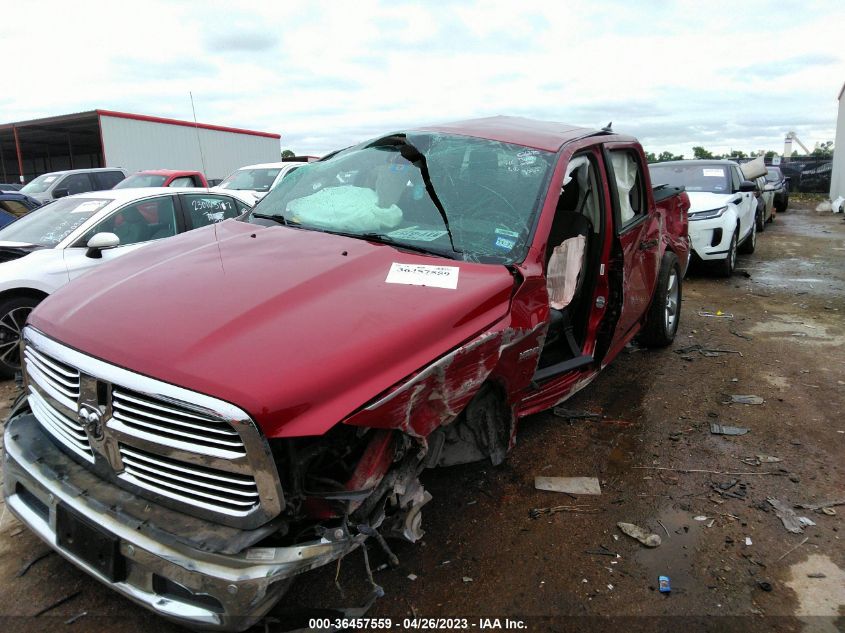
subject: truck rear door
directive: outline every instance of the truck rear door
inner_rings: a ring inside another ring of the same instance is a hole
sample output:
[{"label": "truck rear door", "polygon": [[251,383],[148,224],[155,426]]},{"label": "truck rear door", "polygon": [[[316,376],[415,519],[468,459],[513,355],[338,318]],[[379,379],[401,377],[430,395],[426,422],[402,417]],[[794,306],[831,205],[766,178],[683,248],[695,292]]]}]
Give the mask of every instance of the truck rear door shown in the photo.
[{"label": "truck rear door", "polygon": [[607,143],[604,148],[613,213],[614,235],[617,245],[617,260],[612,262],[613,266],[622,266],[622,307],[610,348],[611,357],[628,340],[630,332],[646,312],[650,304],[658,274],[661,230],[660,217],[649,206],[650,198],[646,189],[645,162],[638,143]]}]

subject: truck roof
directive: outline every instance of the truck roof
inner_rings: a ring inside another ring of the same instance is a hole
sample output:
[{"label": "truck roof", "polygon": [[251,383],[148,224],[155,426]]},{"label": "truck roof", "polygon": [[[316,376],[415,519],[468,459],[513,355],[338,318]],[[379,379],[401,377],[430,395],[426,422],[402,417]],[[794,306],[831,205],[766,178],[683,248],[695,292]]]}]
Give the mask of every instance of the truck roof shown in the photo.
[{"label": "truck roof", "polygon": [[[526,146],[552,152],[558,151],[564,144],[583,137],[603,133],[602,131],[555,122],[508,116],[490,117],[438,124],[419,128],[420,131],[430,131],[469,136]],[[637,140],[632,137],[626,137],[610,132],[616,136],[615,140]]]}]

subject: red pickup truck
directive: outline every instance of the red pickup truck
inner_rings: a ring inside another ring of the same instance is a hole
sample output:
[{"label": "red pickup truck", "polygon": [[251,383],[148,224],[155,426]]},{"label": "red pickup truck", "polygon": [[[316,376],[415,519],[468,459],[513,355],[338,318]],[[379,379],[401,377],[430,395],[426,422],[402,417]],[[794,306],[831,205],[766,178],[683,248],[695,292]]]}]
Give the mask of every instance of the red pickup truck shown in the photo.
[{"label": "red pickup truck", "polygon": [[75,281],[45,300],[30,316],[22,347],[24,392],[5,427],[5,491],[8,508],[63,556],[131,599],[166,617],[189,625],[244,630],[273,607],[295,575],[337,559],[367,541],[390,552],[386,537],[421,538],[421,509],[430,499],[419,477],[425,469],[487,459],[498,465],[515,445],[518,419],[557,404],[589,384],[636,334],[647,345],[667,346],[678,328],[682,281],[689,255],[686,193],[663,187],[656,203],[641,145],[630,136],[518,118],[494,117],[387,134],[302,167],[271,191],[248,215],[182,235],[130,254]]},{"label": "red pickup truck", "polygon": [[209,184],[202,172],[194,171],[163,169],[141,171],[131,175],[113,187],[114,189],[156,187],[191,187],[208,188]]}]

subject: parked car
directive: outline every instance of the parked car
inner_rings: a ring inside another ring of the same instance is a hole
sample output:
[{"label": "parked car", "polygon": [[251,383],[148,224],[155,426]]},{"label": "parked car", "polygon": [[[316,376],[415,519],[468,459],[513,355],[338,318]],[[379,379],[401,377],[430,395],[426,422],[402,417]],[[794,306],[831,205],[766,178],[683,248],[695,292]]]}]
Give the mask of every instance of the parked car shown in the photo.
[{"label": "parked car", "polygon": [[755,187],[755,196],[757,199],[758,207],[756,215],[756,228],[758,232],[763,232],[767,223],[773,222],[776,214],[774,203],[774,192],[766,186],[767,182],[765,176],[760,176],[754,179]]},{"label": "parked car", "polygon": [[307,161],[286,161],[282,162],[258,164],[242,167],[231,174],[213,189],[223,191],[239,191],[253,195],[257,199],[261,198],[281,181],[281,179],[297,170],[300,166],[307,165]]},{"label": "parked car", "polygon": [[4,227],[18,219],[17,216],[10,213],[0,208],[0,228]]},{"label": "parked car", "polygon": [[789,197],[789,180],[783,173],[779,167],[768,167],[766,176],[765,176],[767,183],[766,187],[773,192],[773,204],[777,213],[782,213],[786,211],[788,207]]},{"label": "parked car", "polygon": [[0,183],[0,192],[15,191],[19,191],[23,185],[18,184],[8,183]]},{"label": "parked car", "polygon": [[700,260],[710,263],[720,275],[731,276],[736,264],[737,252],[753,253],[756,246],[756,218],[758,206],[755,194],[757,183],[743,179],[737,162],[722,160],[683,160],[658,163],[649,166],[652,182],[659,184],[667,184],[684,188],[689,196],[691,206],[689,214],[689,229],[693,255]]},{"label": "parked car", "polygon": [[38,201],[25,194],[9,191],[0,192],[0,210],[17,217],[21,217],[41,205]]},{"label": "parked car", "polygon": [[112,188],[117,189],[148,187],[175,187],[186,188],[197,187],[208,188],[209,184],[203,174],[198,171],[192,171],[159,169],[157,170],[146,170],[135,173],[117,184]]},{"label": "parked car", "polygon": [[213,194],[201,189],[169,189],[128,189],[93,192],[66,197],[36,210],[0,231],[0,372],[8,376],[20,368],[19,342],[21,330],[29,314],[44,298],[88,270],[127,254],[144,244],[239,215],[253,205],[247,198],[234,195]]},{"label": "parked car", "polygon": [[62,197],[93,191],[106,190],[110,189],[126,178],[127,174],[123,169],[115,168],[94,168],[59,171],[40,175],[19,190],[43,204]]},{"label": "parked car", "polygon": [[5,429],[5,486],[7,507],[62,555],[142,605],[186,625],[247,629],[280,598],[295,575],[339,559],[374,534],[419,540],[422,508],[431,498],[417,477],[424,468],[487,459],[499,464],[514,443],[518,419],[562,401],[588,384],[637,334],[645,345],[668,346],[677,331],[688,248],[686,194],[676,189],[654,202],[643,150],[633,137],[517,118],[497,117],[395,133],[352,147],[286,177],[249,214],[142,249],[84,276],[43,302],[31,315],[24,337],[26,399],[17,404]]}]

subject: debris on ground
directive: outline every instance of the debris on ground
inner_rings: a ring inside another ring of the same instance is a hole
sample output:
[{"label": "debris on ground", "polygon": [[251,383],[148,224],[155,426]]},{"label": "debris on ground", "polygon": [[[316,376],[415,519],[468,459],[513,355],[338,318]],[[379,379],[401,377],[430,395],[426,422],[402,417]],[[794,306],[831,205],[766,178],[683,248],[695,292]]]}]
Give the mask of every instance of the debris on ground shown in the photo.
[{"label": "debris on ground", "polygon": [[36,612],[33,617],[38,617],[70,601],[78,596],[82,593],[81,590],[77,590],[53,602],[52,603]]},{"label": "debris on ground", "polygon": [[796,507],[809,510],[820,511],[831,516],[835,514],[834,506],[845,505],[845,499],[841,499],[839,500],[825,501],[825,502],[814,504],[798,504]]},{"label": "debris on ground", "polygon": [[529,511],[529,515],[532,519],[536,519],[544,515],[551,515],[562,512],[585,513],[597,513],[602,511],[603,509],[584,505],[560,505],[562,506],[557,506],[542,508],[533,508]]},{"label": "debris on ground", "polygon": [[660,593],[670,593],[671,589],[670,580],[668,576],[662,575],[658,577],[658,587]]},{"label": "debris on ground", "polygon": [[757,581],[757,586],[762,590],[766,592],[771,592],[773,588],[771,584],[771,583],[764,581]]},{"label": "debris on ground", "polygon": [[788,506],[776,498],[768,498],[767,502],[774,508],[776,516],[781,520],[784,526],[789,532],[798,534],[803,533],[803,527],[816,524],[806,517],[800,517]]},{"label": "debris on ground", "polygon": [[710,311],[700,310],[697,314],[702,317],[717,318],[722,318],[733,319],[733,313],[725,313],[720,310],[714,312]]},{"label": "debris on ground", "polygon": [[782,461],[782,459],[777,457],[762,454],[758,454],[754,457],[761,463],[777,463]]},{"label": "debris on ground", "polygon": [[732,335],[736,336],[745,340],[752,341],[753,337],[735,330],[729,330]]},{"label": "debris on ground", "polygon": [[415,574],[408,574],[407,577],[409,580],[413,581],[417,580],[418,576]]},{"label": "debris on ground", "polygon": [[473,578],[467,576],[463,576],[462,579],[464,583],[469,583],[473,582]]},{"label": "debris on ground", "polygon": [[790,549],[779,557],[775,562],[778,562],[803,545],[809,540],[809,537],[805,537],[802,541]]},{"label": "debris on ground", "polygon": [[77,621],[86,616],[88,613],[87,611],[83,611],[67,619],[64,623],[65,625],[69,625],[73,624]]},{"label": "debris on ground", "polygon": [[15,577],[19,578],[24,576],[35,564],[51,555],[55,553],[55,550],[50,549],[44,552],[43,552],[31,559],[21,567],[15,575]]},{"label": "debris on ground", "polygon": [[743,427],[732,426],[719,424],[720,423],[710,422],[710,430],[711,434],[722,435],[728,435],[737,436],[746,434],[750,429]]},{"label": "debris on ground", "polygon": [[623,522],[620,522],[616,524],[623,533],[637,540],[645,546],[653,548],[661,545],[661,537],[657,534],[652,534],[635,524]]},{"label": "debris on ground", "polygon": [[620,558],[619,554],[610,550],[604,545],[599,545],[600,549],[596,550],[585,550],[584,553],[592,555],[598,555],[609,556],[615,558]]},{"label": "debris on ground", "polygon": [[568,409],[563,407],[554,407],[553,412],[555,416],[570,420],[589,419],[601,419],[602,415],[598,413]]},{"label": "debris on ground", "polygon": [[816,573],[811,573],[807,574],[807,578],[819,579],[826,578],[826,574],[819,572],[814,572]]},{"label": "debris on ground", "polygon": [[594,477],[555,477],[537,476],[535,479],[535,488],[540,490],[565,493],[570,494],[593,495],[601,495],[601,489],[598,479]]},{"label": "debris on ground", "polygon": [[731,395],[729,401],[723,403],[725,404],[735,404],[758,405],[762,405],[764,402],[764,398],[754,395]]}]

